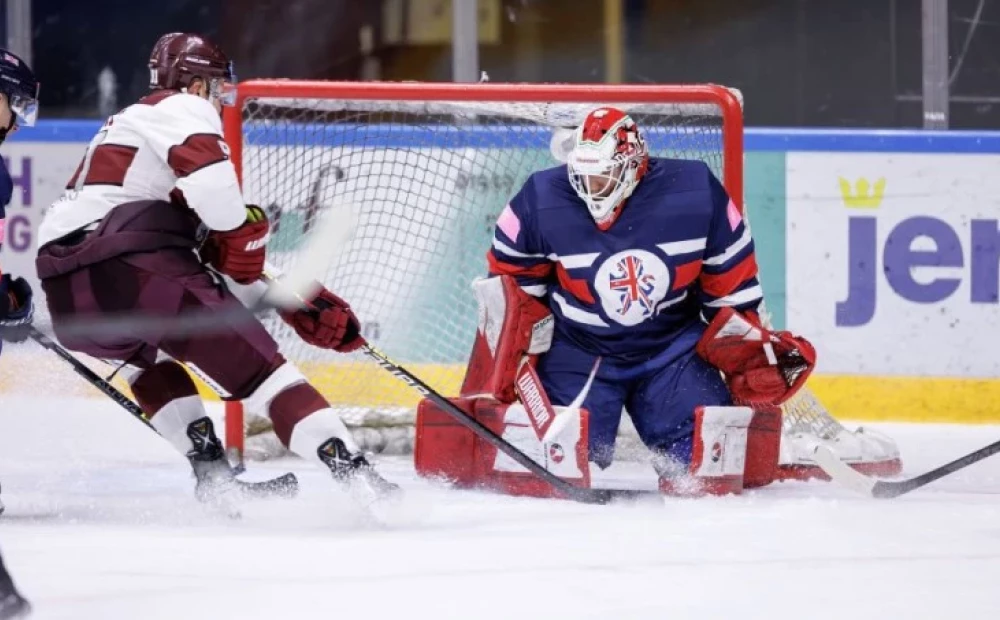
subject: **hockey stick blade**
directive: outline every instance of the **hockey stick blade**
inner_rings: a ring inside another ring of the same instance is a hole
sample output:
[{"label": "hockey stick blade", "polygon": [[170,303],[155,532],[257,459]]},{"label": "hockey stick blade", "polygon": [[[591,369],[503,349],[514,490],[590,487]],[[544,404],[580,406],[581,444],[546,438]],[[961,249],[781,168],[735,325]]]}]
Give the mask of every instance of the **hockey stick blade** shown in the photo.
[{"label": "hockey stick blade", "polygon": [[1000,440],[946,464],[910,479],[895,481],[874,480],[856,471],[836,457],[832,450],[824,446],[817,448],[814,457],[817,463],[835,482],[876,498],[885,499],[897,497],[915,490],[1000,452]]},{"label": "hockey stick blade", "polygon": [[[356,210],[348,203],[339,203],[325,207],[318,222],[313,225],[302,249],[297,255],[293,267],[284,269],[285,275],[268,280],[269,286],[262,300],[267,305],[290,309],[297,309],[303,307],[303,300],[313,299],[322,287],[321,283],[328,270],[353,236],[357,223]],[[273,276],[276,270],[273,266],[270,270]]]},{"label": "hockey stick blade", "polygon": [[248,499],[292,498],[296,496],[298,492],[298,480],[294,473],[289,472],[278,477],[272,479],[256,482],[251,482],[236,480],[241,491]]},{"label": "hockey stick blade", "polygon": [[[89,368],[67,350],[32,325],[28,332],[30,338],[65,361],[81,377],[131,414],[153,432],[159,434],[138,404],[116,388],[108,381]],[[298,491],[298,482],[296,476],[291,472],[273,479],[259,482],[246,482],[237,480],[239,487],[246,496],[255,498],[274,497],[293,497]]]},{"label": "hockey stick blade", "polygon": [[820,445],[815,449],[813,458],[817,465],[835,482],[840,485],[851,489],[861,494],[868,495],[874,495],[874,489],[878,481],[868,477],[855,470],[839,458],[829,447]]},{"label": "hockey stick blade", "polygon": [[463,426],[551,486],[560,494],[567,498],[578,502],[592,504],[608,504],[617,501],[633,501],[643,498],[657,498],[662,501],[663,497],[658,491],[615,489],[595,489],[576,486],[555,475],[497,434],[454,404],[410,372],[392,361],[386,356],[366,342],[360,350],[385,370],[399,379],[432,402]]}]

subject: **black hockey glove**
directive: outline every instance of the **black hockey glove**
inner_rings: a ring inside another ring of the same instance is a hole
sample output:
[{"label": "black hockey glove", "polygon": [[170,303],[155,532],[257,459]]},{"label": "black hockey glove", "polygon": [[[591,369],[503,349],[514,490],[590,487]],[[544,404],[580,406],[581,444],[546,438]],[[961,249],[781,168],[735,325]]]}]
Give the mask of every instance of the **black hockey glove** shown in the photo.
[{"label": "black hockey glove", "polygon": [[13,279],[9,274],[3,274],[0,278],[0,338],[6,341],[17,342],[24,341],[28,336],[28,330],[33,320],[33,295],[30,285],[22,278]]}]

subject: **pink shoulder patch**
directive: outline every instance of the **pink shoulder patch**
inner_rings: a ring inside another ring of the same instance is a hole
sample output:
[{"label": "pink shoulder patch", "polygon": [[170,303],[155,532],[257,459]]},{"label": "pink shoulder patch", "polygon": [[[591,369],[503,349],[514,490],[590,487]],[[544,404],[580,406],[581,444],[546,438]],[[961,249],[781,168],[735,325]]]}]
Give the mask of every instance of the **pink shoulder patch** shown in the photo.
[{"label": "pink shoulder patch", "polygon": [[736,229],[742,221],[742,215],[732,199],[730,199],[727,208],[727,217],[732,231],[735,231]]},{"label": "pink shoulder patch", "polygon": [[504,208],[499,217],[497,223],[498,228],[512,241],[516,242],[521,228],[520,222],[518,218],[508,203]]},{"label": "pink shoulder patch", "polygon": [[5,223],[6,223],[4,218],[0,218],[0,246],[4,243],[6,238],[5,235]]}]

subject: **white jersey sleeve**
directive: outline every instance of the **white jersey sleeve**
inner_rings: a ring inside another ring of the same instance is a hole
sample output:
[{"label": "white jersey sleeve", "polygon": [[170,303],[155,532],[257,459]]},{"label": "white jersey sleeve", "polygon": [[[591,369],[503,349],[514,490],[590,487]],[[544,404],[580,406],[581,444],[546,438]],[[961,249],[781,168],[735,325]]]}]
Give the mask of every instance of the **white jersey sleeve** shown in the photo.
[{"label": "white jersey sleeve", "polygon": [[154,92],[110,118],[90,142],[63,195],[48,210],[39,229],[40,246],[78,230],[97,225],[118,205],[145,200],[170,201],[172,192],[178,191],[207,227],[216,230],[232,230],[246,221],[245,206],[228,148],[223,139],[220,116],[208,101],[191,94],[163,90]]},{"label": "white jersey sleeve", "polygon": [[245,207],[234,166],[229,157],[229,150],[223,138],[220,116],[209,102],[203,98],[187,94],[177,94],[162,101],[148,110],[156,116],[153,122],[142,125],[144,136],[155,154],[170,168],[176,178],[176,188],[182,192],[187,203],[198,215],[208,228],[215,230],[231,230],[243,224],[246,218]]}]

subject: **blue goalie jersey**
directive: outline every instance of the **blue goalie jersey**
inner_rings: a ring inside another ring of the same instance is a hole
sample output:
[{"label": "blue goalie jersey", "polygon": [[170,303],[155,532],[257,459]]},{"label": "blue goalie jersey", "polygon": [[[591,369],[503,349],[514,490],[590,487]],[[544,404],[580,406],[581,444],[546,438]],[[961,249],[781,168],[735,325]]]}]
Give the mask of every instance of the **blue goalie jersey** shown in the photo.
[{"label": "blue goalie jersey", "polygon": [[756,311],[762,299],[753,241],[741,212],[704,162],[650,157],[649,168],[611,228],[601,232],[568,181],[566,165],[534,173],[500,214],[488,258],[491,275],[512,275],[526,292],[546,300],[556,319],[556,336],[593,355],[600,355],[616,365],[645,365],[669,349],[680,347],[689,353],[704,325],[721,307],[730,306],[741,311]]}]

